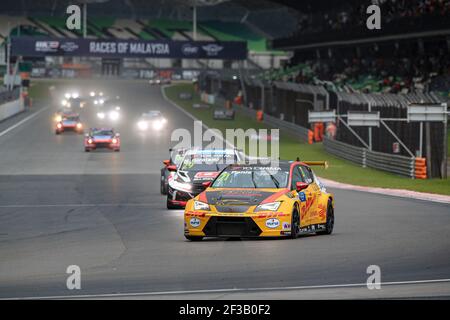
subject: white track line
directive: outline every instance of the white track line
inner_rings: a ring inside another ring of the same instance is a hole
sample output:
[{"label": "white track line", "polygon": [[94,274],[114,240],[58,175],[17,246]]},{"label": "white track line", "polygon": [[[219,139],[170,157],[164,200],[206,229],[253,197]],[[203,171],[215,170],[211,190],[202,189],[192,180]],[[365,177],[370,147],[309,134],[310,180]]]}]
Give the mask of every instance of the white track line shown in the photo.
[{"label": "white track line", "polygon": [[[177,291],[141,292],[143,293],[124,293],[102,294],[73,295],[57,296],[40,296],[17,298],[5,298],[0,300],[10,300],[33,299],[69,299],[98,298],[113,298],[128,297],[151,296],[193,294],[234,293],[266,292],[269,291],[284,291],[301,290],[322,289],[347,288],[362,288],[367,287],[367,283],[357,283],[355,284],[321,285],[309,286],[276,287],[260,288],[242,288],[220,289],[193,290]],[[384,282],[380,283],[381,286],[408,285],[439,283],[450,283],[450,279],[436,279],[434,280],[422,280],[410,281],[388,282]]]},{"label": "white track line", "polygon": [[28,116],[17,123],[8,128],[1,132],[0,133],[0,137],[4,135],[28,121],[35,117],[39,114],[45,110],[49,108],[49,106],[48,106],[46,107],[45,107]]}]

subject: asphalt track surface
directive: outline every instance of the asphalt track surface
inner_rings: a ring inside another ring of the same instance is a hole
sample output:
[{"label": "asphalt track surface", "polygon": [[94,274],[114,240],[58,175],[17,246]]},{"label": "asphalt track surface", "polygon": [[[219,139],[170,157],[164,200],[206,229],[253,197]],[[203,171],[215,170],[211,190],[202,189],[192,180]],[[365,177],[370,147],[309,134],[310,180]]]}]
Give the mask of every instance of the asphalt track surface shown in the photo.
[{"label": "asphalt track surface", "polygon": [[[346,287],[326,287],[337,285],[364,284],[368,277],[366,270],[369,265],[380,265],[382,282],[394,282],[450,279],[450,209],[448,205],[346,190],[334,190],[336,201],[336,231],[330,236],[307,236],[292,240],[207,240],[197,243],[185,241],[183,234],[183,211],[166,211],[165,197],[159,194],[159,171],[168,154],[171,130],[178,127],[192,130],[194,121],[163,99],[159,87],[152,87],[144,82],[114,81],[96,81],[96,85],[122,97],[124,117],[116,127],[122,138],[121,153],[103,151],[87,153],[83,151],[82,136],[69,133],[58,136],[53,133],[52,115],[54,110],[49,100],[37,103],[34,108],[36,115],[0,137],[0,298],[46,297],[80,295],[85,296],[141,294],[136,297],[158,297],[146,294],[162,292],[159,297],[219,299],[229,290],[237,290],[231,298],[310,298],[446,297],[450,296],[450,282],[428,283],[425,290],[417,284],[384,296],[383,291]],[[139,114],[150,109],[160,109],[166,114],[170,125],[168,133],[158,135],[141,135],[134,128]],[[80,265],[82,290],[66,289],[66,268],[70,265]],[[0,124],[0,132],[31,115],[27,112]],[[98,126],[93,111],[84,110],[82,116],[89,125]],[[318,286],[307,294],[300,288]],[[78,88],[93,83],[77,82]],[[272,291],[265,289],[252,291],[259,288],[279,288]]]}]

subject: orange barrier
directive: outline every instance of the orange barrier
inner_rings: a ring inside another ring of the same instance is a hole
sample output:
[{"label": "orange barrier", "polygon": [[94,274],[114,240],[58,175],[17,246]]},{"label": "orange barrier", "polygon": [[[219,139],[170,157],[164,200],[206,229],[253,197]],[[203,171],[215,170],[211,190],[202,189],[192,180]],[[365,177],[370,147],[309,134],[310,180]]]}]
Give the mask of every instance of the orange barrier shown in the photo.
[{"label": "orange barrier", "polygon": [[415,178],[418,179],[427,179],[427,174],[426,159],[424,158],[416,158],[415,161]]},{"label": "orange barrier", "polygon": [[256,112],[256,118],[258,122],[262,122],[264,117],[263,113],[264,112],[260,110]]},{"label": "orange barrier", "polygon": [[312,130],[308,130],[308,144],[313,144],[314,142],[314,132]]}]

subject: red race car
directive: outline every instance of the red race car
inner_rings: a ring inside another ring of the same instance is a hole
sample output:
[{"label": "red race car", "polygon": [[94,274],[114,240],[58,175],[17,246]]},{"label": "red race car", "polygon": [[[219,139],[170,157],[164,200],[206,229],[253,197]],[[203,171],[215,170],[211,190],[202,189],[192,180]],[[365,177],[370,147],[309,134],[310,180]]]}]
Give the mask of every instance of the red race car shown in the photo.
[{"label": "red race car", "polygon": [[121,142],[120,139],[120,134],[114,132],[114,129],[110,128],[101,128],[99,129],[95,128],[91,128],[88,134],[86,134],[84,141],[85,153],[99,148],[106,148],[118,152],[120,151]]},{"label": "red race car", "polygon": [[71,130],[81,134],[82,132],[83,134],[83,126],[81,122],[80,118],[78,114],[63,114],[62,116],[61,114],[61,120],[56,123],[55,134],[59,134],[65,131]]}]

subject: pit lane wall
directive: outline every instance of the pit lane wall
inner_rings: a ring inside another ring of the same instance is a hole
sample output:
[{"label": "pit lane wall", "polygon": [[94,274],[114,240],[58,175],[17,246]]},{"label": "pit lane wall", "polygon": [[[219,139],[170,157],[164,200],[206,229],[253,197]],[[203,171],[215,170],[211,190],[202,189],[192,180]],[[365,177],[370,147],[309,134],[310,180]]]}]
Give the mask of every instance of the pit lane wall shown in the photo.
[{"label": "pit lane wall", "polygon": [[8,91],[4,89],[0,90],[0,122],[15,115],[23,111],[24,111],[24,105],[23,100],[20,96],[20,88],[17,88],[11,91]]}]

